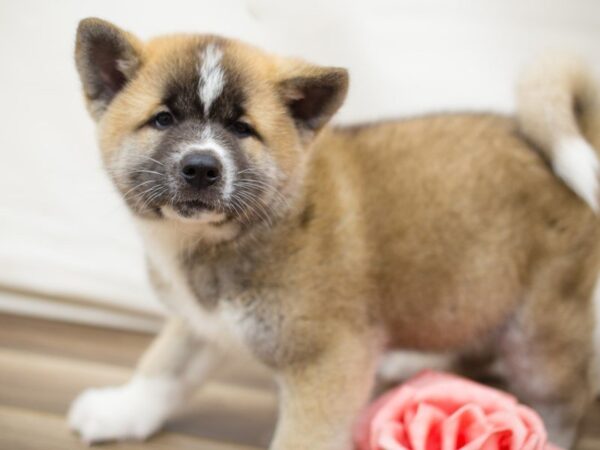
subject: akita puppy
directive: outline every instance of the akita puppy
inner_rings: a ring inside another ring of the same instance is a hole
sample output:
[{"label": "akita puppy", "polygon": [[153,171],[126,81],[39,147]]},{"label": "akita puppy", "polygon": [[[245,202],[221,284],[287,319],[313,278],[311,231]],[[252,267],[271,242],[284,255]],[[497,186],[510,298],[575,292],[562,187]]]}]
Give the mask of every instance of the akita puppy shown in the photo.
[{"label": "akita puppy", "polygon": [[217,362],[235,346],[245,349],[275,371],[280,387],[280,414],[271,448],[279,450],[348,450],[354,421],[370,395],[379,358],[386,349],[410,349],[467,354],[484,349],[502,367],[507,388],[542,414],[555,444],[571,446],[578,423],[590,401],[593,321],[592,294],[599,268],[600,223],[593,211],[598,209],[598,158],[593,146],[600,146],[600,111],[595,89],[583,68],[569,61],[545,61],[527,72],[520,87],[518,118],[489,114],[449,114],[342,127],[325,126],[344,100],[349,82],[345,69],[315,66],[299,60],[277,57],[237,41],[211,35],[179,35],[160,37],[145,43],[104,20],[86,19],[79,24],[75,57],[89,111],[96,122],[103,161],[117,189],[122,193],[146,246],[149,273],[157,293],[173,314],[142,360],[133,379],[125,386],[85,391],[70,410],[70,424],[87,442],[146,437],[158,430],[193,387],[204,382]]}]

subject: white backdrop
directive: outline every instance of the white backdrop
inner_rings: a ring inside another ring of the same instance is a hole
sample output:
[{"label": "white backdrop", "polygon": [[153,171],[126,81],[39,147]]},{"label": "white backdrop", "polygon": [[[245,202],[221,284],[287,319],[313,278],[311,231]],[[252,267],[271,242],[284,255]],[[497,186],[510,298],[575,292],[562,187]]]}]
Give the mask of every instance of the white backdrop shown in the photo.
[{"label": "white backdrop", "polygon": [[85,112],[72,59],[74,34],[79,19],[95,15],[112,21],[144,38],[160,33],[185,31],[218,33],[240,38],[280,53],[301,56],[318,63],[348,67],[352,76],[349,98],[336,120],[345,122],[414,114],[426,111],[465,109],[510,111],[513,106],[512,88],[520,66],[531,57],[547,49],[565,49],[582,54],[600,69],[600,0],[373,0],[351,1],[199,0],[139,1],[105,0],[0,0],[0,168],[0,309],[136,328],[154,328],[160,308],[146,285],[141,247],[120,201],[100,170],[92,123]]}]

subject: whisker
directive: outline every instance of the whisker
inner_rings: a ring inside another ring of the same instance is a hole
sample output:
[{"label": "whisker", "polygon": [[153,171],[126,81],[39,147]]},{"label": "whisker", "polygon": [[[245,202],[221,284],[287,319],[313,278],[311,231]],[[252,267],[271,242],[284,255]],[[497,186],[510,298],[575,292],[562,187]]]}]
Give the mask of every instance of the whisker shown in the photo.
[{"label": "whisker", "polygon": [[237,194],[241,196],[253,205],[254,205],[254,210],[261,215],[271,228],[273,225],[272,217],[269,213],[269,209],[265,207],[266,205],[262,202],[261,198],[254,196],[247,192],[240,190]]},{"label": "whisker", "polygon": [[165,167],[164,163],[161,162],[149,156],[147,158],[152,161],[164,167]]},{"label": "whisker", "polygon": [[130,173],[147,173],[154,174],[162,176],[166,175],[165,174],[155,171],[143,169],[138,169],[134,170],[131,170]]},{"label": "whisker", "polygon": [[140,202],[142,202],[140,209],[145,209],[156,197],[161,195],[168,191],[167,187],[160,185],[156,185],[146,190],[140,197],[136,203],[136,207],[140,206]]},{"label": "whisker", "polygon": [[168,191],[168,188],[164,188],[161,190],[159,190],[153,194],[149,196],[147,200],[144,202],[143,207],[144,209],[148,207],[154,200],[163,195]]},{"label": "whisker", "polygon": [[156,180],[147,180],[147,181],[137,184],[130,189],[125,193],[123,195],[124,198],[127,198],[128,194],[129,194],[136,190],[140,187],[149,183],[151,183],[155,181]]}]

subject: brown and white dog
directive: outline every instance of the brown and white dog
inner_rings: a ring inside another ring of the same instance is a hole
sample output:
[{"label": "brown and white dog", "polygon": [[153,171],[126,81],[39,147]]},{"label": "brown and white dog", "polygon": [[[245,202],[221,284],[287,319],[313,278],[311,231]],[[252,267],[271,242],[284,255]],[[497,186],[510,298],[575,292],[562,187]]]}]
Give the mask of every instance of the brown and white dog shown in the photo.
[{"label": "brown and white dog", "polygon": [[593,146],[600,149],[600,104],[586,70],[568,61],[544,61],[528,71],[521,84],[517,119],[489,114],[454,114],[342,127],[325,127],[345,98],[349,77],[344,69],[314,66],[299,60],[277,57],[237,41],[210,35],[163,36],[145,43],[104,20],[86,19],[79,24],[75,58],[89,110],[97,123],[100,149],[106,168],[132,213],[146,246],[149,271],[155,290],[174,315],[142,360],[133,379],[125,386],[85,391],[73,404],[69,423],[87,442],[146,437],[158,430],[191,389],[205,380],[215,365],[233,346],[245,349],[276,372],[281,396],[279,420],[271,448],[279,450],[348,450],[353,422],[372,390],[376,368],[383,352],[393,348],[490,355],[504,373],[507,388],[543,415],[555,444],[571,446],[578,423],[591,398],[592,337],[594,322],[592,295],[600,264],[600,224],[593,210],[598,210],[598,158]]}]

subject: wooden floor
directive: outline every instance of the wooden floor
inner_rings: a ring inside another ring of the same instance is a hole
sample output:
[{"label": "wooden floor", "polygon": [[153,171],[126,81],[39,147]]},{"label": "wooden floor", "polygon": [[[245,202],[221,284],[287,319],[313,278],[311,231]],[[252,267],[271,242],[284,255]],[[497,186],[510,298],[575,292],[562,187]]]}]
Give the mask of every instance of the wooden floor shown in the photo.
[{"label": "wooden floor", "polygon": [[[88,448],[67,430],[64,416],[70,402],[81,390],[87,387],[122,383],[127,380],[138,357],[151,340],[151,336],[146,334],[111,330],[0,314],[0,450],[66,450]],[[130,443],[108,444],[101,447],[107,450],[152,450],[156,449],[173,450],[248,450],[267,447],[272,431],[276,413],[276,399],[274,387],[265,373],[258,367],[238,361],[236,365],[224,369],[215,380],[198,392],[191,405],[170,422],[162,433],[144,443]],[[600,405],[596,406],[589,414],[577,450],[600,450]]]}]

